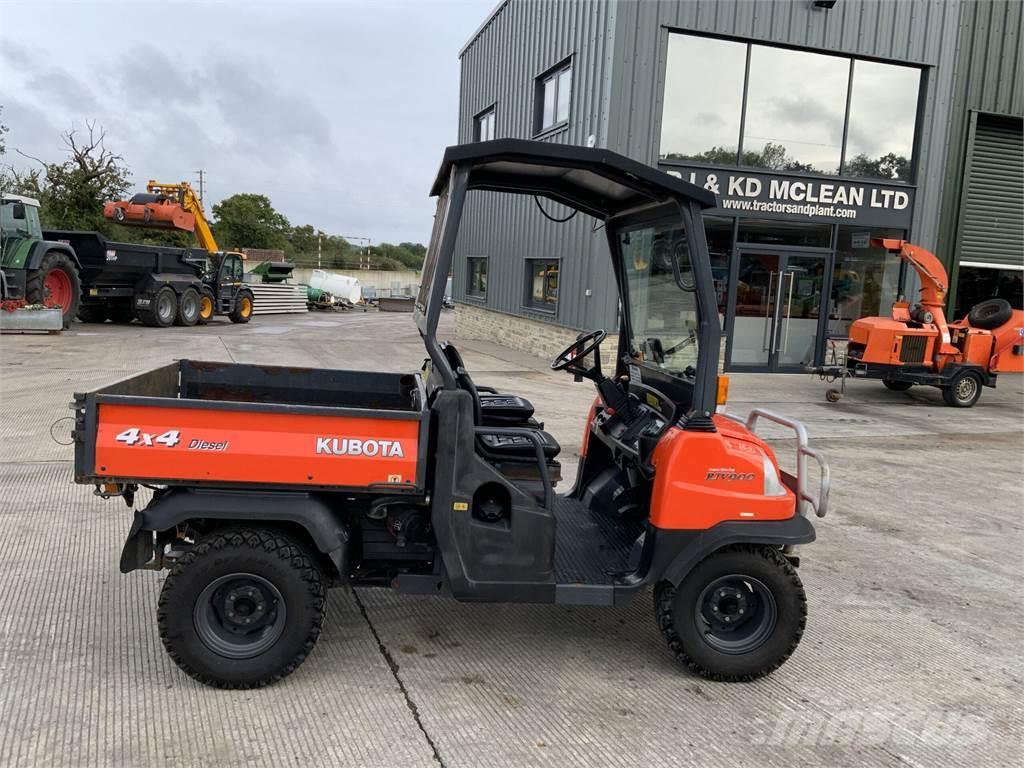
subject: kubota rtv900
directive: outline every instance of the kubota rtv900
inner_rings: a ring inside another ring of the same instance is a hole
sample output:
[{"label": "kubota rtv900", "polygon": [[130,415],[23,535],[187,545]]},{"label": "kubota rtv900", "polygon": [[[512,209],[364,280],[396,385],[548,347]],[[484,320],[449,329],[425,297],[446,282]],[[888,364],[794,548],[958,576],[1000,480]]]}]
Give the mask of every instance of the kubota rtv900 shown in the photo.
[{"label": "kubota rtv900", "polygon": [[[185,672],[210,685],[233,688],[264,685],[292,672],[313,648],[324,619],[325,589],[334,585],[381,586],[407,593],[442,593],[466,601],[617,605],[652,587],[657,621],[673,654],[696,672],[720,680],[747,680],[773,671],[794,651],[805,627],[806,603],[793,548],[816,536],[806,512],[826,513],[829,472],[799,423],[755,409],[746,425],[716,413],[720,327],[701,214],[716,200],[695,186],[605,150],[511,140],[449,147],[433,188],[438,208],[414,316],[428,355],[422,370],[406,374],[282,368],[182,361],[77,397],[76,479],[132,502],[140,484],[156,488],[146,508],[136,511],[121,558],[121,570],[169,569],[157,610],[161,637],[169,653]],[[603,225],[621,299],[622,317],[607,372],[602,363],[603,329],[584,334],[553,360],[550,367],[593,382],[597,394],[588,419],[574,488],[556,495],[559,445],[537,422],[526,399],[476,386],[455,347],[435,337],[465,198],[476,189],[556,200]],[[773,452],[753,431],[759,417],[790,426],[798,436],[795,474],[782,473]],[[808,458],[821,464],[820,487],[809,492]]]}]

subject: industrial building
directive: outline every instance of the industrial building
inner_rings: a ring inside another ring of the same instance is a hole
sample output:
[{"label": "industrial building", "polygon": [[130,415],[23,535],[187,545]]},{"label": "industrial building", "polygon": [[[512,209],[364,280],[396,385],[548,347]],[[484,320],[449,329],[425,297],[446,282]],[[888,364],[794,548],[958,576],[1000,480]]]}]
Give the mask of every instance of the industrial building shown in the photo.
[{"label": "industrial building", "polygon": [[[720,205],[705,216],[725,337],[726,369],[788,372],[821,360],[856,317],[888,313],[894,299],[917,288],[898,260],[870,243],[878,236],[905,238],[937,252],[950,273],[949,307],[958,318],[979,300],[1000,295],[1020,309],[1024,260],[1024,151],[1022,147],[1022,3],[993,0],[817,0],[684,0],[657,2],[597,0],[505,0],[493,11],[461,51],[459,142],[509,137],[609,148],[716,192]],[[459,333],[543,353],[562,347],[581,329],[616,328],[618,311],[605,238],[585,216],[559,223],[564,213],[554,202],[509,200],[481,191],[469,197],[453,278]]]}]

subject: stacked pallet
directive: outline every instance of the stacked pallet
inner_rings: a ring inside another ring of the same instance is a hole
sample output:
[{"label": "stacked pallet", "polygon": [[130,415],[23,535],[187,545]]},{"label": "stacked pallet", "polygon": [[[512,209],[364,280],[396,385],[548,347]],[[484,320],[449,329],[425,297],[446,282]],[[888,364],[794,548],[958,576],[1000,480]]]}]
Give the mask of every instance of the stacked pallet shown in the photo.
[{"label": "stacked pallet", "polygon": [[253,283],[246,285],[254,292],[254,304],[253,311],[254,315],[271,314],[300,313],[307,313],[307,290],[304,285],[281,283]]}]

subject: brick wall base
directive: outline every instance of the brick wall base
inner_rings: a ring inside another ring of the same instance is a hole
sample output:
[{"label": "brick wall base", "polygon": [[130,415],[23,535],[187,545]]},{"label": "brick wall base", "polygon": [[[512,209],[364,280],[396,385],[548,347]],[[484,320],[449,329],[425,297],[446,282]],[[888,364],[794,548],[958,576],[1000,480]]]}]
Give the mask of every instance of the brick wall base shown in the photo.
[{"label": "brick wall base", "polygon": [[455,310],[456,337],[460,339],[474,339],[496,342],[514,349],[549,359],[563,350],[576,339],[577,332],[560,326],[500,312],[469,304],[457,303]]}]

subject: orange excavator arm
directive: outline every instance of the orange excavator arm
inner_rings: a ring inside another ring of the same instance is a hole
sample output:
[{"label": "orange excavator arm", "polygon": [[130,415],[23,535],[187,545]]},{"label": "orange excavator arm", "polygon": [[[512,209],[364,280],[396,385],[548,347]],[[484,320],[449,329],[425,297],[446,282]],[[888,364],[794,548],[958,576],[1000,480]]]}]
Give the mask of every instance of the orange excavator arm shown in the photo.
[{"label": "orange excavator arm", "polygon": [[161,183],[151,179],[147,185],[147,191],[153,194],[161,194],[177,199],[184,210],[194,215],[195,223],[195,234],[199,245],[210,253],[216,253],[220,251],[210,226],[205,217],[202,205],[198,197],[188,183],[184,181],[177,183]]}]

